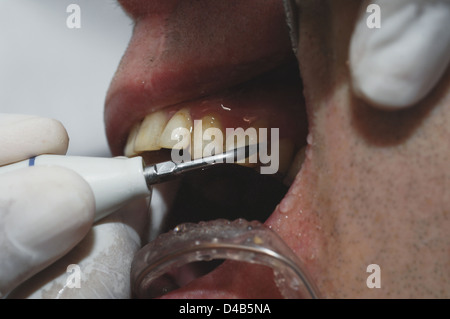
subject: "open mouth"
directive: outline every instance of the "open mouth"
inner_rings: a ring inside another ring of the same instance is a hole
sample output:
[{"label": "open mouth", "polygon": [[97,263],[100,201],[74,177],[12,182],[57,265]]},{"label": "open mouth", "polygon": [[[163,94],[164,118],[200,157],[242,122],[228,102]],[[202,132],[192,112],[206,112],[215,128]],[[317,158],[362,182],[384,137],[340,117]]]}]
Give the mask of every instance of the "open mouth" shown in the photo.
[{"label": "open mouth", "polygon": [[[443,173],[449,164],[445,138],[448,134],[448,75],[430,96],[411,109],[391,113],[375,109],[354,95],[348,61],[348,50],[361,7],[361,1],[346,1],[345,5],[334,1],[296,1],[300,8],[298,57],[299,68],[292,50],[282,2],[278,0],[178,1],[156,1],[122,0],[122,5],[136,23],[133,36],[109,90],[105,110],[107,135],[113,155],[142,154],[148,162],[167,159],[167,154],[180,140],[168,140],[165,132],[180,128],[188,131],[199,120],[206,129],[247,128],[279,128],[279,139],[289,147],[280,152],[280,168],[276,174],[261,176],[253,168],[234,165],[193,175],[181,181],[173,208],[162,231],[170,230],[178,223],[211,221],[196,225],[205,230],[218,220],[257,219],[277,234],[302,262],[324,297],[431,296],[434,290],[443,295],[448,265],[448,213],[448,176]],[[149,297],[186,298],[280,298],[284,296],[278,288],[273,270],[262,265],[227,260],[213,270],[181,269],[158,281],[163,287]],[[383,266],[383,289],[369,289],[367,270],[374,264]],[[298,165],[291,169],[295,179],[289,188],[281,182],[293,163]],[[191,150],[202,150],[204,143],[193,138]],[[307,144],[303,165],[301,149]],[[166,239],[167,233],[152,243]],[[254,237],[253,243],[261,242],[260,238]]]},{"label": "open mouth", "polygon": [[[190,37],[190,32],[205,33],[196,22],[184,25],[180,13],[189,17],[191,21],[200,21],[202,10],[179,5],[171,11],[163,6],[153,14],[137,17],[134,35],[109,91],[105,112],[108,139],[114,155],[142,156],[147,164],[170,159],[171,149],[188,148],[193,159],[213,145],[215,150],[227,147],[226,129],[254,128],[257,134],[263,129],[278,129],[278,165],[275,174],[259,174],[259,164],[227,165],[192,174],[181,180],[172,208],[160,231],[165,232],[182,223],[190,222],[194,223],[219,219],[233,220],[238,219],[266,221],[282,200],[302,165],[307,142],[308,122],[296,58],[292,52],[287,25],[279,22],[285,19],[281,1],[274,1],[260,8],[261,20],[255,18],[252,26],[245,19],[245,12],[255,8],[248,2],[237,2],[232,6],[213,3],[217,19],[226,19],[228,12],[231,16],[238,9],[242,10],[242,20],[235,21],[234,25],[209,31],[209,43],[199,45],[199,39]],[[176,297],[208,297],[279,298],[283,296],[271,279],[261,281],[243,289],[242,285],[236,285],[233,291],[222,287],[230,272],[236,273],[237,269],[251,278],[273,278],[271,271],[265,267],[230,266],[226,263],[220,266],[221,280],[213,272],[207,276],[214,278],[215,289],[208,292],[198,288],[205,279],[197,279],[216,267],[220,262],[198,263],[165,275],[160,292],[150,296],[159,298],[163,292],[174,291],[167,296]],[[176,132],[183,129],[195,133],[197,123],[201,123],[200,134],[194,134],[183,141]],[[208,128],[219,129],[225,138],[220,140],[215,137],[205,141]],[[237,37],[229,38],[244,22],[249,32]],[[133,16],[133,6],[124,4],[127,11]],[[268,27],[267,22],[273,20],[276,24]],[[247,138],[246,143],[252,143],[251,138]]]}]

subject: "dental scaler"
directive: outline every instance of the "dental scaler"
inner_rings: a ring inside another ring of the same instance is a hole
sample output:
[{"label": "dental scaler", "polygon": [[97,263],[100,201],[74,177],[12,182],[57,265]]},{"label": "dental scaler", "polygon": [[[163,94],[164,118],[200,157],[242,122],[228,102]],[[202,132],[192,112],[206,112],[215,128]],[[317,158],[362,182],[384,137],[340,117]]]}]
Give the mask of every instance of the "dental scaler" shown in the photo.
[{"label": "dental scaler", "polygon": [[194,170],[202,170],[217,164],[235,163],[251,156],[250,152],[255,151],[254,147],[246,146],[228,151],[223,153],[186,162],[177,163],[173,161],[168,161],[146,166],[141,156],[130,158],[123,157],[107,158],[72,156],[56,155],[40,155],[23,161],[0,167],[0,174],[16,170],[23,167],[42,166],[59,166],[71,169],[83,177],[91,187],[94,194],[96,207],[95,221],[102,219],[119,208],[130,200],[140,197],[152,196],[152,185],[168,181]]}]

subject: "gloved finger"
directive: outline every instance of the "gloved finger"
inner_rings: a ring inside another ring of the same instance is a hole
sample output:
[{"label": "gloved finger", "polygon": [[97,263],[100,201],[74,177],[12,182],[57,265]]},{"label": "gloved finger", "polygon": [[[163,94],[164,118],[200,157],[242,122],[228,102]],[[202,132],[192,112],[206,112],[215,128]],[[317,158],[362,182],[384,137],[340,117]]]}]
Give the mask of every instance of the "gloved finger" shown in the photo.
[{"label": "gloved finger", "polygon": [[[350,66],[354,92],[363,99],[377,107],[390,110],[401,109],[415,104],[427,95],[437,83],[445,71],[450,61],[450,0],[372,0],[363,2],[361,15],[353,33],[350,46]],[[372,17],[365,11],[369,4],[377,4],[380,9],[380,28],[368,28],[367,19]]]},{"label": "gloved finger", "polygon": [[0,114],[0,165],[11,163],[29,158],[41,154],[65,154],[67,150],[69,139],[66,130],[60,122],[52,119],[44,118],[30,115],[12,114]]},{"label": "gloved finger", "polygon": [[85,236],[93,222],[95,206],[94,196],[90,187],[79,175],[67,169],[56,167],[31,167],[3,174],[0,179],[0,296],[5,294],[25,280],[55,261],[70,250]]},{"label": "gloved finger", "polygon": [[143,245],[148,227],[148,214],[147,210],[148,204],[145,199],[139,199],[123,207],[117,212],[98,222],[78,245],[65,256],[23,284],[10,295],[11,298],[56,299],[69,298],[73,299],[84,298],[88,299],[97,298],[107,298],[122,299],[131,297],[130,280],[130,273],[131,263],[136,252]]}]

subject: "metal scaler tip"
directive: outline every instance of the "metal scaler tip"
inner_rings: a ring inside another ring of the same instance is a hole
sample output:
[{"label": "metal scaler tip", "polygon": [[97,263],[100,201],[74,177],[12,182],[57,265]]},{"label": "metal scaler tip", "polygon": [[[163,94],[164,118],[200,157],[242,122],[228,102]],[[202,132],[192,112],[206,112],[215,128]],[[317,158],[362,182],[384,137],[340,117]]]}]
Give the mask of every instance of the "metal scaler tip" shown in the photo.
[{"label": "metal scaler tip", "polygon": [[185,173],[196,170],[202,170],[218,164],[231,164],[247,158],[259,151],[257,145],[253,144],[238,148],[219,154],[201,158],[186,162],[177,163],[173,161],[168,161],[144,167],[144,174],[148,188],[152,185],[171,180],[184,174]]}]

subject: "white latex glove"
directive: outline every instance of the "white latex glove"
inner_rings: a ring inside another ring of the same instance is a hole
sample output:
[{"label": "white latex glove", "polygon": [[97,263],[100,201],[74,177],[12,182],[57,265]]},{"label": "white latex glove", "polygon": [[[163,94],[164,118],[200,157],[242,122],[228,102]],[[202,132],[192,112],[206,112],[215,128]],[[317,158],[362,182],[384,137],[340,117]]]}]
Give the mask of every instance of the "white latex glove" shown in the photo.
[{"label": "white latex glove", "polygon": [[[70,250],[84,237],[92,225],[95,205],[93,194],[88,184],[77,174],[67,169],[57,168],[34,167],[22,169],[0,175],[0,296],[3,296],[18,285],[52,263]],[[44,153],[65,154],[68,143],[67,133],[58,121],[30,116],[0,114],[0,165],[6,164]]]},{"label": "white latex glove", "polygon": [[[75,173],[67,169],[59,168],[31,167],[0,175],[0,291],[4,294],[22,282],[20,286],[11,292],[8,297],[15,298],[130,298],[130,266],[134,255],[142,244],[141,239],[147,231],[148,216],[146,200],[132,202],[121,210],[98,222],[91,229],[94,213],[94,200],[92,192],[87,183]],[[0,114],[0,165],[25,159],[43,153],[65,154],[67,148],[68,140],[65,130],[59,122],[30,116]]]},{"label": "white latex glove", "polygon": [[[373,105],[383,109],[392,110],[400,109],[413,105],[421,100],[431,91],[445,71],[450,61],[450,0],[371,0],[363,2],[361,15],[353,33],[350,46],[350,67],[355,94]],[[370,13],[365,12],[369,4],[377,4],[381,10],[381,28],[370,29],[366,23]]]}]

